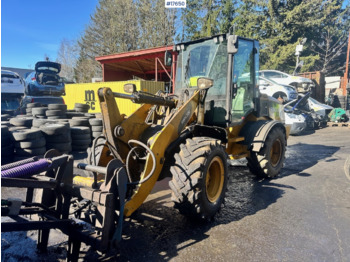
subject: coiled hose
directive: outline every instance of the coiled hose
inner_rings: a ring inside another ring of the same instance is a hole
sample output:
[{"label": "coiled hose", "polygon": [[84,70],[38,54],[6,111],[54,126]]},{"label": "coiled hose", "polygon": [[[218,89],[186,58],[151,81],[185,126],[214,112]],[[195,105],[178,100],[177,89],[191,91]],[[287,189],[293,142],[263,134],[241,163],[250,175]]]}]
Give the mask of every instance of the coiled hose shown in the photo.
[{"label": "coiled hose", "polygon": [[52,162],[48,159],[41,159],[35,162],[29,163],[19,166],[14,167],[10,169],[5,170],[1,170],[1,177],[4,178],[19,178],[28,177],[39,173],[47,170],[50,166]]}]

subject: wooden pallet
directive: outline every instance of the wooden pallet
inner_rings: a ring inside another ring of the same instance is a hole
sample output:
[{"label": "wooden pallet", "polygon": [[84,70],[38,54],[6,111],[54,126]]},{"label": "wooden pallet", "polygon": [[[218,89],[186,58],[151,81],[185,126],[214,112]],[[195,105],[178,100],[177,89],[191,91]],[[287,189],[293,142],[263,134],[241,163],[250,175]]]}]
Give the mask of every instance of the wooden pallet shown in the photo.
[{"label": "wooden pallet", "polygon": [[350,126],[349,122],[327,122],[327,126],[330,127],[350,127]]}]

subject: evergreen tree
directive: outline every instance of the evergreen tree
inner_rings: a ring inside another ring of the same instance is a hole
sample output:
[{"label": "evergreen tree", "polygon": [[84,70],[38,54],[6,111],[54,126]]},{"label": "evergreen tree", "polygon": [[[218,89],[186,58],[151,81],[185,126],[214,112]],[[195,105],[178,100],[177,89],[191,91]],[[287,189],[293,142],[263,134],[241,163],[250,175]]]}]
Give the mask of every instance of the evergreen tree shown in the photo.
[{"label": "evergreen tree", "polygon": [[77,81],[91,81],[91,77],[101,77],[101,68],[98,62],[95,61],[95,57],[99,56],[145,48],[165,45],[166,43],[171,44],[173,41],[174,30],[175,12],[171,10],[165,10],[164,4],[164,0],[152,0],[148,1],[142,0],[100,0],[95,12],[91,17],[90,25],[88,25],[78,43],[80,50],[76,68],[76,75]]}]

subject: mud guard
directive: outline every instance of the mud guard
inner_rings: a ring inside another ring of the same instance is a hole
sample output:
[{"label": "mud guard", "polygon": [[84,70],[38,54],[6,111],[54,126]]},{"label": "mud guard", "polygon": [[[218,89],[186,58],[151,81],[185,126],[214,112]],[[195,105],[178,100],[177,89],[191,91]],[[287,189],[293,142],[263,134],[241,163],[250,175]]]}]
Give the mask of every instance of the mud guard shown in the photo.
[{"label": "mud guard", "polygon": [[246,124],[242,129],[240,133],[240,135],[245,137],[244,144],[248,146],[248,150],[249,149],[254,152],[259,152],[264,145],[266,139],[270,131],[275,127],[281,127],[285,134],[286,134],[286,130],[284,125],[279,121],[275,120],[271,121],[272,120],[257,120],[259,121],[255,121],[247,122]]}]

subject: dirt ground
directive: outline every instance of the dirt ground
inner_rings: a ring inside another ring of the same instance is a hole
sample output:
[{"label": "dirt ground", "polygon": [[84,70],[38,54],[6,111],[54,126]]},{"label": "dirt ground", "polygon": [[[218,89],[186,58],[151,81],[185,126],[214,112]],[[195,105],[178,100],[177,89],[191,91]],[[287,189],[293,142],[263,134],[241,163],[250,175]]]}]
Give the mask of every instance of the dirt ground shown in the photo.
[{"label": "dirt ground", "polygon": [[[350,127],[329,127],[299,136],[291,136],[288,141],[285,165],[279,177],[271,180],[258,179],[248,171],[244,161],[234,161],[230,167],[228,188],[225,206],[210,224],[195,224],[178,213],[172,206],[168,184],[168,179],[158,182],[155,192],[149,197],[147,202],[130,218],[126,219],[123,231],[123,240],[119,249],[101,256],[88,246],[82,245],[81,260],[92,261],[262,261],[350,261]],[[1,261],[64,261],[66,257],[67,237],[56,230],[51,230],[48,254],[37,254],[36,249],[37,232],[32,232],[1,233]],[[1,191],[2,199],[22,195],[23,191]],[[2,217],[2,221],[6,221],[10,218]],[[82,154],[77,158],[83,158]]]}]

